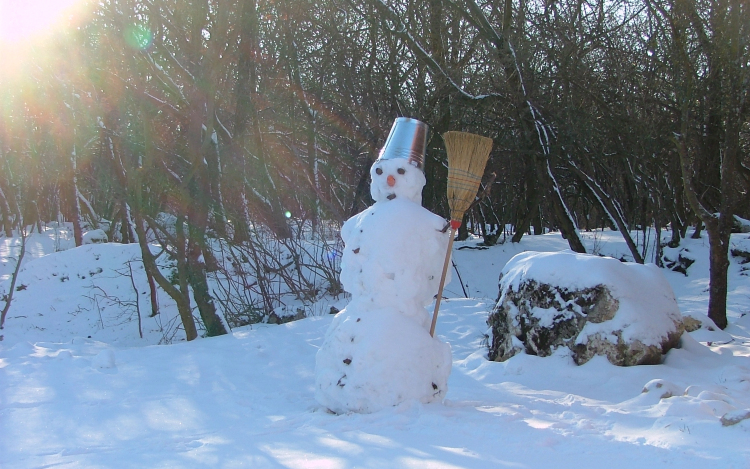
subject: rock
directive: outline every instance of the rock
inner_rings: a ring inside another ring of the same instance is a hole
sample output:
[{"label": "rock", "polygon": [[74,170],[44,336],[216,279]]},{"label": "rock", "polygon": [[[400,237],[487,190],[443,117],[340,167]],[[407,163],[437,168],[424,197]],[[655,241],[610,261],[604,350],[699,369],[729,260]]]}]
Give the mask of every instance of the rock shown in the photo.
[{"label": "rock", "polygon": [[683,389],[674,383],[663,379],[655,379],[648,382],[644,387],[641,393],[654,393],[658,395],[660,399],[667,399],[674,396],[680,396],[684,393]]},{"label": "rock", "polygon": [[734,257],[739,258],[738,261],[739,264],[745,264],[750,263],[750,252],[746,250],[740,249],[731,249],[730,252],[731,256]]},{"label": "rock", "polygon": [[99,244],[108,242],[108,237],[105,231],[101,229],[97,229],[86,232],[82,236],[82,244]]},{"label": "rock", "polygon": [[658,344],[648,344],[638,339],[628,341],[623,338],[622,331],[616,331],[610,334],[604,334],[598,333],[588,337],[585,343],[577,343],[572,347],[573,357],[577,364],[584,364],[596,355],[605,355],[612,364],[620,366],[647,365],[661,364],[662,356],[670,350],[679,346],[680,337],[684,331],[681,327],[681,323],[678,323],[675,331],[668,332],[662,342]]},{"label": "rock", "polygon": [[691,316],[684,316],[682,321],[685,332],[694,332],[702,327],[702,322],[699,320]]},{"label": "rock", "polygon": [[266,324],[282,324],[302,319],[306,317],[305,309],[299,308],[294,311],[290,311],[283,307],[277,308],[269,314],[266,320]]},{"label": "rock", "polygon": [[734,340],[732,335],[720,329],[711,319],[707,317],[705,311],[696,311],[688,310],[682,313],[682,321],[685,331],[690,333],[691,337],[697,341],[709,345],[727,344]]},{"label": "rock", "polygon": [[693,256],[687,248],[665,248],[663,258],[664,265],[673,271],[681,273],[686,276],[688,276],[688,268],[696,262]]},{"label": "rock", "polygon": [[750,233],[750,220],[745,219],[738,216],[734,215],[732,226],[732,233]]},{"label": "rock", "polygon": [[560,347],[568,348],[577,364],[583,364],[596,355],[605,355],[612,364],[623,366],[660,363],[663,354],[677,346],[684,327],[672,290],[660,270],[655,266],[621,262],[615,259],[571,253],[538,253],[528,252],[517,255],[509,261],[501,273],[499,299],[488,320],[492,335],[489,344],[489,359],[503,362],[520,351],[539,356],[549,356]]},{"label": "rock", "polygon": [[744,420],[750,419],[750,409],[742,409],[730,412],[729,412],[721,417],[720,420],[723,426],[730,426],[735,425],[739,423]]},{"label": "rock", "polygon": [[[540,356],[548,356],[558,347],[566,344],[576,338],[587,321],[602,322],[614,317],[618,304],[607,289],[600,285],[594,288],[572,291],[532,280],[522,283],[518,291],[511,291],[506,294],[502,303],[498,303],[487,322],[493,328],[493,349],[495,338],[508,343],[497,345],[506,351],[519,349],[511,343],[513,336],[521,340],[527,353]],[[504,361],[503,355],[509,357],[507,351],[496,356],[491,353],[490,358],[499,361]]]}]

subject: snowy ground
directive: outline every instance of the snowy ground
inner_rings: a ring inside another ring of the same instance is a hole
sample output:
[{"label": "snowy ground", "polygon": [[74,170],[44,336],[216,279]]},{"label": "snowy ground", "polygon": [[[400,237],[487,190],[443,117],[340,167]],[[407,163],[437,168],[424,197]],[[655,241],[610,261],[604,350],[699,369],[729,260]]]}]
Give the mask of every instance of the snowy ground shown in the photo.
[{"label": "snowy ground", "polygon": [[[568,247],[558,234],[524,237],[522,243],[479,250],[474,242],[456,244],[455,260],[468,300],[455,271],[438,323],[437,335],[452,345],[454,362],[446,401],[440,405],[409,403],[373,414],[331,415],[317,405],[313,392],[315,355],[332,316],[315,317],[279,326],[263,325],[241,328],[224,337],[162,345],[175,313],[164,294],[159,297],[165,306],[158,318],[147,318],[147,295],[140,298],[143,339],[139,337],[134,287],[125,271],[129,259],[138,259],[137,247],[114,245],[94,245],[54,253],[70,246],[53,231],[31,238],[31,249],[0,344],[0,468],[134,467],[371,468],[585,468],[606,465],[608,469],[642,467],[707,468],[750,468],[750,418],[726,427],[720,421],[750,413],[750,313],[750,278],[735,258],[730,269],[729,326],[726,331],[700,330],[684,337],[682,349],[670,351],[662,365],[619,368],[598,357],[578,368],[563,352],[545,359],[521,354],[503,363],[487,362],[483,343],[487,314],[497,294],[497,275],[510,257],[525,250],[556,251]],[[683,313],[694,315],[706,310],[708,278],[706,238],[683,243],[696,260],[686,275],[665,271]],[[585,233],[589,249],[618,258],[628,253],[617,232]],[[0,276],[9,275],[13,262],[6,262],[11,241],[0,237]],[[143,293],[142,269],[133,261],[135,287]],[[734,246],[750,251],[747,234],[733,237]]]}]

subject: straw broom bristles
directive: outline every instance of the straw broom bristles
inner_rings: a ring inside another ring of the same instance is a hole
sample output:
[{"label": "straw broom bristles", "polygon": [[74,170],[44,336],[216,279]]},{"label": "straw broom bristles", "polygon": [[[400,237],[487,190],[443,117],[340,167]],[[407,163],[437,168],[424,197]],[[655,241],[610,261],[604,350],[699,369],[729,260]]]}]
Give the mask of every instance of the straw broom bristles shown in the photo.
[{"label": "straw broom bristles", "polygon": [[430,335],[434,337],[435,328],[454,239],[457,230],[460,226],[464,214],[474,200],[476,196],[493,143],[491,138],[464,132],[450,131],[443,134],[448,158],[448,174],[447,191],[451,222],[451,231],[432,320]]},{"label": "straw broom bristles", "polygon": [[493,143],[491,138],[465,132],[449,131],[443,135],[447,151],[449,168],[447,192],[449,205],[451,212],[451,220],[461,221],[465,212],[475,199]]}]

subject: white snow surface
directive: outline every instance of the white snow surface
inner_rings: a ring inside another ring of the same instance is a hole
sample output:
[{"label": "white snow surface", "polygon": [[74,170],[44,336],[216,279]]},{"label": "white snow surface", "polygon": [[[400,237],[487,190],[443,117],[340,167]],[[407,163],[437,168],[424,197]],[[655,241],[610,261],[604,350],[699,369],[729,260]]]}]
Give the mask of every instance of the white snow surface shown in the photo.
[{"label": "white snow surface", "polygon": [[[123,307],[119,325],[102,312],[103,325],[88,296],[90,284],[125,295],[130,280],[112,274],[131,258],[130,245],[86,246],[62,253],[70,241],[49,231],[29,238],[28,262],[19,281],[26,287],[11,308],[0,343],[0,467],[7,469],[50,467],[71,468],[211,467],[294,468],[524,468],[651,467],[689,469],[750,468],[750,418],[750,381],[750,277],[738,258],[731,259],[728,303],[729,327],[724,331],[702,329],[683,336],[682,348],[670,351],[661,365],[618,368],[600,356],[579,367],[563,352],[544,358],[520,354],[502,363],[488,362],[484,342],[487,315],[497,296],[497,278],[510,257],[522,251],[556,252],[568,248],[558,233],[526,237],[521,241],[479,250],[475,240],[455,244],[454,258],[461,280],[450,284],[441,308],[436,335],[451,346],[454,364],[444,402],[427,404],[413,400],[369,414],[330,414],[315,399],[315,356],[334,317],[326,315],[283,324],[236,328],[227,336],[156,346],[162,337],[144,324],[144,339],[139,338],[134,316]],[[706,238],[683,241],[696,260],[687,275],[664,270],[682,314],[705,315],[708,296],[708,242]],[[628,252],[618,232],[581,233],[588,249],[619,258]],[[12,270],[17,240],[0,239],[0,276],[6,279]],[[43,272],[68,275],[64,288],[56,289]],[[746,235],[732,235],[732,247],[749,244]],[[165,308],[160,315],[165,323],[176,317],[176,310]],[[95,260],[93,250],[106,247],[109,251]],[[71,317],[80,304],[90,310]],[[99,265],[104,271],[89,278]]]},{"label": "white snow surface", "polygon": [[577,339],[577,343],[585,343],[588,337],[597,334],[608,336],[619,330],[627,343],[638,338],[644,345],[659,345],[669,333],[675,332],[681,316],[674,293],[662,270],[652,264],[640,264],[620,261],[613,258],[567,251],[563,252],[528,252],[517,254],[504,266],[500,288],[504,295],[508,288],[517,292],[522,282],[533,280],[573,291],[605,285],[619,304],[616,316],[611,320],[598,323],[587,322]]},{"label": "white snow surface", "polygon": [[[19,276],[5,328],[0,334],[11,340],[37,340],[66,341],[76,337],[89,337],[112,344],[133,345],[151,343],[169,342],[175,333],[174,323],[178,321],[176,307],[165,292],[161,291],[158,298],[162,314],[150,318],[150,292],[138,244],[101,243],[87,245],[54,253],[25,263]],[[36,236],[29,241],[31,246],[45,246]],[[0,283],[0,294],[6,291],[10,281]],[[139,293],[136,296],[130,273]]]}]

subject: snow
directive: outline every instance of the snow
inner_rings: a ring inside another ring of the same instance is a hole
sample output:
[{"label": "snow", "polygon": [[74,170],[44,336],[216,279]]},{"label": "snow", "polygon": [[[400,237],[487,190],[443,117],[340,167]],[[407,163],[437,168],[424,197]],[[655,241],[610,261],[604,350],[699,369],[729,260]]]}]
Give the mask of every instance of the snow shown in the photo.
[{"label": "snow", "polygon": [[[621,368],[598,356],[579,367],[563,352],[544,358],[520,354],[502,363],[488,362],[483,344],[487,315],[496,299],[498,274],[511,257],[523,251],[562,251],[568,246],[558,233],[524,237],[522,241],[479,250],[476,239],[456,244],[454,259],[470,298],[462,298],[462,287],[455,281],[447,287],[436,335],[451,346],[453,365],[444,402],[425,404],[413,400],[369,414],[329,414],[315,399],[315,357],[334,318],[330,314],[279,325],[259,325],[237,328],[228,336],[157,346],[161,335],[147,333],[150,326],[144,325],[144,339],[138,339],[134,317],[117,328],[104,315],[105,329],[100,327],[96,310],[79,314],[89,318],[69,321],[69,314],[48,312],[51,304],[59,311],[71,311],[84,302],[89,279],[107,291],[131,289],[129,280],[114,275],[133,254],[131,245],[90,245],[67,251],[72,234],[55,239],[55,229],[29,237],[30,254],[21,283],[27,285],[10,310],[0,347],[0,465],[5,469],[41,467],[93,467],[414,468],[578,468],[605,466],[609,469],[648,467],[690,469],[750,467],[750,319],[750,280],[736,257],[732,259],[728,301],[729,327],[724,331],[700,330],[684,336],[681,348],[670,351],[661,365]],[[706,238],[683,241],[696,260],[686,275],[664,270],[682,313],[705,314],[708,297],[708,244]],[[618,232],[581,233],[587,248],[618,258],[629,253]],[[1,276],[12,272],[13,260],[6,259],[15,241],[0,237]],[[104,272],[82,280],[75,275],[98,265]],[[746,234],[732,236],[732,246],[748,243]],[[69,275],[70,283],[49,278],[52,272]],[[177,313],[166,308],[160,315],[166,321]]]},{"label": "snow", "polygon": [[[422,196],[422,189],[426,182],[424,173],[406,159],[404,158],[396,158],[394,159],[380,159],[375,162],[370,169],[371,181],[370,190],[373,200],[382,202],[395,195],[401,198],[405,198],[417,204],[421,204]],[[387,184],[389,174],[398,179],[399,183],[392,187]],[[399,170],[404,172],[400,174]]]},{"label": "snow", "polygon": [[345,246],[342,261],[341,281],[346,291],[356,296],[374,296],[373,300],[381,304],[387,302],[395,305],[415,299],[421,308],[428,304],[437,291],[448,241],[448,232],[442,232],[446,221],[407,199],[397,198],[391,201],[379,202],[353,217],[344,224],[341,233]]},{"label": "snow", "polygon": [[421,206],[421,190],[425,183],[423,172],[403,158],[376,161],[371,170],[371,189],[375,204],[347,221],[342,228],[341,235],[345,245],[341,265],[341,281],[345,290],[351,294],[351,302],[335,317],[316,356],[316,399],[325,408],[336,413],[356,412],[371,413],[412,400],[424,403],[439,402],[445,397],[451,368],[451,353],[449,345],[429,335],[431,317],[425,308],[437,293],[449,238],[448,233],[441,231],[446,221]]},{"label": "snow", "polygon": [[316,356],[316,399],[325,408],[337,413],[356,412],[369,413],[379,411],[412,400],[426,403],[443,400],[447,389],[447,383],[451,368],[451,347],[430,336],[428,330],[421,324],[394,308],[376,308],[354,301],[335,317]]},{"label": "snow", "polygon": [[[122,245],[111,243],[85,245],[29,261],[22,267],[4,330],[5,342],[28,341],[42,341],[65,342],[77,337],[90,338],[98,341],[126,346],[136,346],[144,343],[155,344],[169,342],[176,331],[176,307],[162,291],[159,297],[162,314],[150,318],[150,292],[138,244]],[[138,291],[136,296],[127,263],[131,263],[133,280]],[[40,236],[33,236],[30,245],[38,246],[44,243],[33,243]],[[6,284],[0,284],[0,292],[5,291]],[[139,332],[138,315],[142,323]],[[141,332],[146,340],[139,338]],[[168,276],[168,267],[164,273]]]}]

